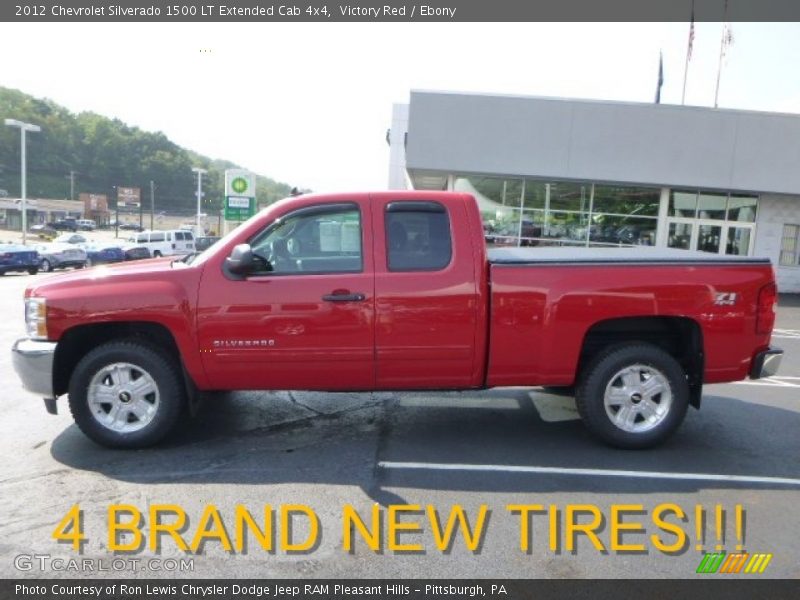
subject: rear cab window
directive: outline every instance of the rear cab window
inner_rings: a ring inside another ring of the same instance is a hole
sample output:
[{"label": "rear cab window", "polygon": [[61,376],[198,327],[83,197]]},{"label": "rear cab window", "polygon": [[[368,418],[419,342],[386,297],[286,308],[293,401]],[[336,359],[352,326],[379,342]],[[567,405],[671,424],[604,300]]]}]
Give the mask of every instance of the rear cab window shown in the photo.
[{"label": "rear cab window", "polygon": [[449,215],[445,207],[440,203],[431,201],[391,202],[386,206],[385,221],[385,231],[387,247],[387,267],[390,272],[417,271],[435,271],[445,269],[452,261],[452,244]]}]

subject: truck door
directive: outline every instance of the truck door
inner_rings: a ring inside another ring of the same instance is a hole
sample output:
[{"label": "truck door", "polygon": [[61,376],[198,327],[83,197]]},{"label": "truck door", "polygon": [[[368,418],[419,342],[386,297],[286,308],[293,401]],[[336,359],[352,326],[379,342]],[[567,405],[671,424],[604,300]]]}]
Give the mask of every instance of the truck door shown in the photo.
[{"label": "truck door", "polygon": [[467,215],[463,205],[457,202],[417,200],[393,200],[390,193],[373,195],[373,218],[375,222],[376,298],[376,376],[378,389],[441,389],[473,386],[476,376],[474,361],[478,317],[477,274],[471,245]]},{"label": "truck door", "polygon": [[211,384],[226,389],[299,389],[344,390],[372,389],[374,385],[374,275],[372,253],[371,217],[367,196],[360,199],[307,205],[287,213],[250,238],[252,252],[262,268],[241,279],[212,274],[200,284],[198,311],[198,333],[204,367]]}]

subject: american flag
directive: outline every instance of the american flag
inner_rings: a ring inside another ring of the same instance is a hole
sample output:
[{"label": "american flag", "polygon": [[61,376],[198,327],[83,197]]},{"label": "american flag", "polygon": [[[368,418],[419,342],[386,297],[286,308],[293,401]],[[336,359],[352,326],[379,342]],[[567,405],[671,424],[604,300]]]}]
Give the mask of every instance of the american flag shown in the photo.
[{"label": "american flag", "polygon": [[722,42],[722,51],[724,55],[728,48],[733,44],[734,40],[731,24],[727,19],[728,11],[728,0],[725,0],[724,9],[724,14],[725,22],[723,27]]},{"label": "american flag", "polygon": [[734,41],[734,37],[732,32],[732,28],[730,22],[726,22],[724,26],[723,33],[722,43],[723,47],[723,53],[726,53],[728,48],[732,45]]}]

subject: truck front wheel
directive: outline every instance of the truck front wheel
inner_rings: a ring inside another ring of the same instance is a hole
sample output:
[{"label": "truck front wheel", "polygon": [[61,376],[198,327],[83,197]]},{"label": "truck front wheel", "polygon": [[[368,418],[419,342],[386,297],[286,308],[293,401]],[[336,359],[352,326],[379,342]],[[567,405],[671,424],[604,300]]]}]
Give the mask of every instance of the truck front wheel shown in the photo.
[{"label": "truck front wheel", "polygon": [[81,359],[74,371],[69,384],[69,406],[75,422],[84,434],[97,443],[111,448],[141,448],[155,444],[165,437],[178,421],[185,398],[185,390],[178,365],[170,355],[147,343],[138,341],[121,341],[107,343],[94,349]]},{"label": "truck front wheel", "polygon": [[576,397],[578,411],[590,431],[607,443],[616,447],[636,449],[658,445],[670,436],[683,421],[688,408],[689,388],[684,370],[671,355],[651,344],[629,344],[613,347],[601,353],[590,362],[578,387]]}]

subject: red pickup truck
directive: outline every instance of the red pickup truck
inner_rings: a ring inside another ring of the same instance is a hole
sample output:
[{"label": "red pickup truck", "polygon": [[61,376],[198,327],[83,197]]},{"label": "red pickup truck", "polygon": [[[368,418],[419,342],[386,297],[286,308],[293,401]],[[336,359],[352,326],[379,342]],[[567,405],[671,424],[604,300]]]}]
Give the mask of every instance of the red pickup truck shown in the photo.
[{"label": "red pickup truck", "polygon": [[48,412],[55,412],[57,397],[68,393],[71,412],[81,431],[99,444],[116,447],[141,447],[161,440],[192,405],[199,391],[263,389],[344,390],[446,390],[512,386],[574,386],[578,409],[587,427],[607,444],[638,449],[662,442],[680,425],[690,404],[699,408],[703,384],[762,377],[775,373],[783,352],[769,346],[777,299],[773,271],[768,260],[641,248],[502,248],[486,251],[480,212],[473,196],[458,193],[407,191],[295,196],[272,205],[199,254],[176,260],[160,259],[91,269],[39,279],[24,292],[28,337],[15,342],[12,359],[26,389],[44,396]]}]

